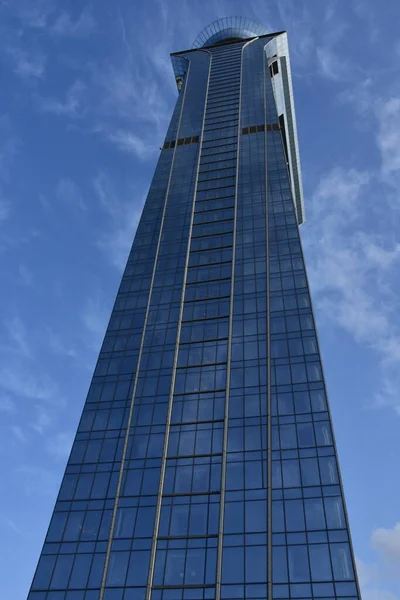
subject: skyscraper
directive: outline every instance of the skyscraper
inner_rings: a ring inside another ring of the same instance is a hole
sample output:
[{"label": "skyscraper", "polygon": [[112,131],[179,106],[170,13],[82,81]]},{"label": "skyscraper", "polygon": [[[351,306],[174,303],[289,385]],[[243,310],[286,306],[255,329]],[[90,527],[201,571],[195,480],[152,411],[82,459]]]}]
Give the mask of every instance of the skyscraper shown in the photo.
[{"label": "skyscraper", "polygon": [[270,33],[249,19],[220,19],[200,33],[192,49],[172,54],[179,95],[113,309],[28,600],[101,600],[360,599],[311,303],[298,226],[305,220],[293,95],[286,32]]}]

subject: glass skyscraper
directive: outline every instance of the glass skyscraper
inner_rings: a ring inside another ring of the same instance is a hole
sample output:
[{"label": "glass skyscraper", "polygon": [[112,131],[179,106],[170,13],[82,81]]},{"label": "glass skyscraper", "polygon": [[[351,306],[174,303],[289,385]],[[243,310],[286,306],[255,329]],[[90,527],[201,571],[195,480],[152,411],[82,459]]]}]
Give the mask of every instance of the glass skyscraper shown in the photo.
[{"label": "glass skyscraper", "polygon": [[192,49],[171,55],[179,94],[111,316],[28,600],[145,600],[360,599],[325,386],[298,226],[304,221],[301,175],[286,32],[271,33],[248,19],[220,19],[201,32]]}]

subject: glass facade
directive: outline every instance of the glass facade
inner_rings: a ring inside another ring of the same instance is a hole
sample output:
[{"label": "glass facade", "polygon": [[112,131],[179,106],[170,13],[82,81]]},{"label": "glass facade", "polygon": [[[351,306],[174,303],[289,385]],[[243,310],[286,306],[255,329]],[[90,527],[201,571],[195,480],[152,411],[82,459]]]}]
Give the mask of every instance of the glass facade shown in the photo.
[{"label": "glass facade", "polygon": [[221,23],[208,34],[219,41],[173,55],[179,95],[114,306],[28,599],[33,600],[88,600],[323,599],[360,600],[343,494],[298,226],[304,217],[289,61],[285,33],[249,37],[249,23],[241,36],[238,23],[226,42]]}]

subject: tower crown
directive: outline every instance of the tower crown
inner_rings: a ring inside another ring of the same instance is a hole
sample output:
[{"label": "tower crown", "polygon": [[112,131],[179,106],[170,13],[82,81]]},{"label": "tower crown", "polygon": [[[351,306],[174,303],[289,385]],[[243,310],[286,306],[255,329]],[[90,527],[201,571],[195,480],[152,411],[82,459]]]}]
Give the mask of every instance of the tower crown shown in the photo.
[{"label": "tower crown", "polygon": [[267,34],[267,29],[261,24],[251,19],[240,17],[226,17],[214,21],[203,29],[196,38],[193,44],[193,48],[198,48],[221,43],[231,42],[236,40],[245,39]]}]

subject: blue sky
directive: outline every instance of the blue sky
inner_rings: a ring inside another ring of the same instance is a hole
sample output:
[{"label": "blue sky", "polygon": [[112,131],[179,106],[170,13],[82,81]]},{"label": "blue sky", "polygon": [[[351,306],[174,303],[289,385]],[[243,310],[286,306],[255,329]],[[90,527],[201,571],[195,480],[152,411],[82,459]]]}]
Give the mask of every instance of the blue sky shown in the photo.
[{"label": "blue sky", "polygon": [[400,474],[400,318],[399,314],[400,214],[400,57],[400,4],[370,0],[246,0],[206,0],[130,1],[0,0],[0,263],[3,284],[0,299],[0,455],[2,479],[0,524],[2,555],[0,579],[1,597],[19,600],[26,597],[119,280],[177,94],[168,53],[189,47],[200,30],[212,20],[229,14],[254,17],[274,31],[288,29],[305,193],[307,222],[302,229],[337,440],[364,600],[400,600]]}]

